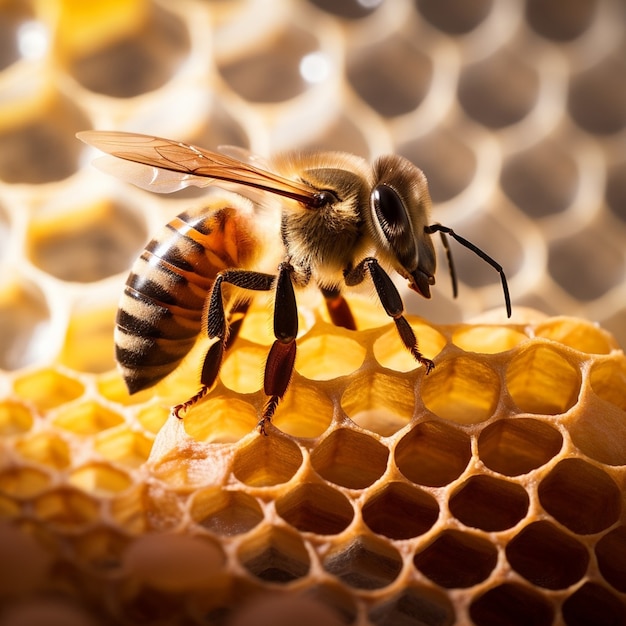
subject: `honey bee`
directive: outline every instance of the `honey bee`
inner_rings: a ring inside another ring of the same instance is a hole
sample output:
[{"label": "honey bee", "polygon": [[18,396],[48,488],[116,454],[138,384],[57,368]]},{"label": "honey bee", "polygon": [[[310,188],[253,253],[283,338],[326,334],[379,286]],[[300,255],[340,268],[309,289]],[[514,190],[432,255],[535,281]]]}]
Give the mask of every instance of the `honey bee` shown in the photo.
[{"label": "honey bee", "polygon": [[428,375],[435,363],[421,354],[415,334],[404,316],[403,300],[388,273],[393,270],[406,280],[413,291],[428,299],[435,281],[436,257],[431,235],[439,232],[447,256],[455,298],[457,294],[457,280],[448,243],[447,234],[491,265],[500,275],[508,317],[512,310],[504,269],[487,254],[446,226],[430,222],[431,201],[424,172],[398,154],[379,157],[372,166],[358,156],[337,152],[289,152],[265,164],[245,151],[237,148],[213,152],[184,143],[150,136],[122,132],[84,131],[76,136],[109,155],[106,167],[136,185],[156,192],[171,192],[187,186],[215,186],[236,190],[202,209],[186,211],[174,218],[150,241],[130,272],[118,309],[115,333],[116,359],[130,394],[151,387],[175,370],[202,332],[213,340],[203,359],[197,394],[172,408],[177,417],[208,393],[218,377],[224,355],[236,334],[254,292],[272,291],[274,299],[273,329],[275,337],[265,364],[264,389],[267,399],[257,426],[263,435],[291,381],[295,361],[298,314],[295,291],[313,283],[323,294],[332,323],[350,329],[357,328],[343,291],[370,280],[387,315],[393,320],[403,344]]}]

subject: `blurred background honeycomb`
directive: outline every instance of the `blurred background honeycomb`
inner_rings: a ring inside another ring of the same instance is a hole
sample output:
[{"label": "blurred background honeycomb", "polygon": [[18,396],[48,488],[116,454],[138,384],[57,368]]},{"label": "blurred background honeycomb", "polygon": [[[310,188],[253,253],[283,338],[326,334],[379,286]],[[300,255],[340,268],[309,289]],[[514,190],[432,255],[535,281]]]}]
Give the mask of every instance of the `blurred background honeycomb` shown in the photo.
[{"label": "blurred background honeycomb", "polygon": [[[618,346],[626,344],[626,9],[624,0],[208,0],[160,1],[0,0],[0,443],[0,624],[32,624],[43,615],[62,624],[145,623],[253,624],[302,622],[336,624],[626,624],[626,531],[624,505],[626,450],[626,365]],[[369,159],[388,152],[402,153],[427,173],[436,219],[466,236],[504,265],[515,306],[598,322],[617,339],[590,323],[566,318],[518,318],[513,325],[458,325],[502,303],[498,276],[479,259],[455,245],[461,297],[452,301],[443,262],[431,302],[402,291],[424,352],[440,364],[426,381],[400,349],[386,318],[370,303],[355,304],[363,330],[356,335],[330,327],[316,314],[303,324],[296,377],[268,439],[255,433],[261,368],[270,342],[266,307],[252,312],[216,389],[184,424],[168,420],[167,404],[193,389],[193,368],[131,400],[113,370],[112,335],[115,309],[129,267],[154,231],[178,212],[204,202],[201,193],[186,191],[166,197],[136,190],[91,168],[92,153],[73,134],[89,128],[130,130],[190,141],[206,147],[239,145],[261,154],[307,147],[347,150]]]}]

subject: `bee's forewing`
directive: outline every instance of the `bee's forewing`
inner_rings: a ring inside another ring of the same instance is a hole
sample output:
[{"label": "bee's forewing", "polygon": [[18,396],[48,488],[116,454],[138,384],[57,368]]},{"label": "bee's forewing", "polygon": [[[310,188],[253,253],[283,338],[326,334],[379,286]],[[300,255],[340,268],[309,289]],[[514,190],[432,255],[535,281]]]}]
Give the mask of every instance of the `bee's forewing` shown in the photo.
[{"label": "bee's forewing", "polygon": [[[251,187],[267,191],[297,200],[306,206],[314,206],[317,198],[316,191],[303,183],[292,181],[224,154],[209,151],[184,143],[145,135],[115,131],[84,131],[77,134],[78,138],[87,143],[110,155],[126,161],[147,166],[147,172],[131,167],[119,169],[113,173],[139,186],[157,191],[168,192],[190,185],[205,186],[214,181],[223,181]],[[205,185],[196,181],[197,177],[208,180]],[[168,172],[167,174],[154,173],[153,168]],[[152,188],[151,180],[162,189]],[[111,171],[106,163],[107,171]]]}]

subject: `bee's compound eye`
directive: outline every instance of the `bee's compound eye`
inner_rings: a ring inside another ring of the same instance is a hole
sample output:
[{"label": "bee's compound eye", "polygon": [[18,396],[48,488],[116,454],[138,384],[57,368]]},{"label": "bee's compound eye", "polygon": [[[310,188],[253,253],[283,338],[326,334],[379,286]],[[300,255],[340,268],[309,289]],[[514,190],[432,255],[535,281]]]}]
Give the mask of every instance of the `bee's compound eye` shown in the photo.
[{"label": "bee's compound eye", "polygon": [[378,185],[373,189],[371,197],[372,206],[377,221],[383,233],[388,241],[394,246],[411,234],[411,226],[407,210],[403,201],[397,192],[392,188],[387,185]]}]

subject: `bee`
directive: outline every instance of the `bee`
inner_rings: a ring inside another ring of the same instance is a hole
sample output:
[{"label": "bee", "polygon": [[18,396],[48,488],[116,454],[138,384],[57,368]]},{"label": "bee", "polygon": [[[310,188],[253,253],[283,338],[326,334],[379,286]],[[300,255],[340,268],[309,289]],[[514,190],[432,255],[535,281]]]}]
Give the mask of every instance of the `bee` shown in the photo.
[{"label": "bee", "polygon": [[117,312],[115,335],[116,359],[130,394],[152,386],[175,370],[202,332],[213,340],[206,352],[200,372],[198,393],[172,408],[177,417],[201,399],[215,384],[224,358],[255,292],[274,292],[273,327],[275,339],[266,358],[263,389],[267,398],[257,428],[264,434],[293,376],[298,328],[296,291],[313,283],[323,294],[331,322],[350,330],[357,327],[343,292],[370,280],[386,314],[393,320],[402,343],[428,375],[435,363],[421,354],[415,334],[405,317],[402,299],[388,272],[395,272],[408,282],[409,288],[427,299],[435,282],[436,256],[431,234],[440,233],[451,275],[454,297],[457,293],[457,279],[448,242],[448,235],[490,264],[500,275],[507,313],[511,315],[510,296],[504,269],[491,257],[448,227],[430,221],[431,201],[424,173],[398,154],[379,157],[371,166],[362,158],[342,152],[289,152],[265,163],[237,147],[214,153],[186,143],[133,133],[109,131],[83,131],[77,138],[108,154],[103,166],[142,188],[167,193],[188,186],[217,186],[233,191],[204,208],[186,211],[174,218],[148,244],[131,269]]}]

